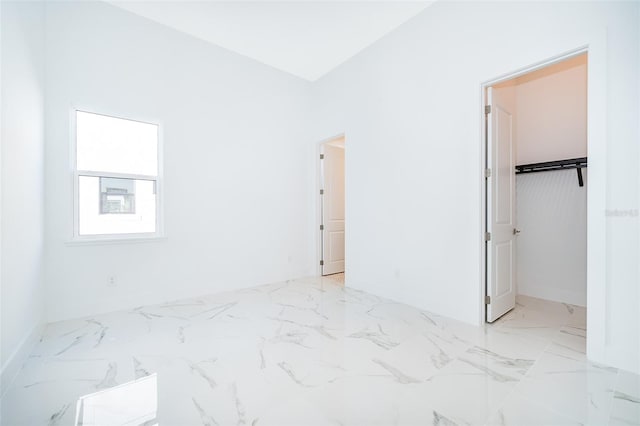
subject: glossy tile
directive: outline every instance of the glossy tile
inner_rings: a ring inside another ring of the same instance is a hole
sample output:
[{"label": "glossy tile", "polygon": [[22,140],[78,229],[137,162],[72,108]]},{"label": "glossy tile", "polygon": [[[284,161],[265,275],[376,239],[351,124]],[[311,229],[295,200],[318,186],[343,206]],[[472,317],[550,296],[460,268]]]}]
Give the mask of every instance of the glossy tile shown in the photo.
[{"label": "glossy tile", "polygon": [[518,379],[495,370],[488,365],[462,359],[457,359],[428,380],[425,384],[420,386],[420,391],[424,398],[436,411],[453,424],[483,424],[492,413],[498,409],[506,397],[512,392],[519,381]]},{"label": "glossy tile", "polygon": [[624,371],[620,371],[618,377],[613,396],[613,405],[609,425],[613,426],[624,425],[640,425],[640,376]]},{"label": "glossy tile", "polygon": [[2,425],[74,425],[78,398],[121,387],[146,377],[157,376],[157,421],[164,426],[215,425],[372,425],[555,424],[632,424],[638,419],[638,376],[587,362],[585,355],[585,332],[583,308],[520,297],[516,309],[492,325],[475,327],[347,287],[340,276],[302,279],[266,285],[48,325],[43,336],[2,400]]},{"label": "glossy tile", "polygon": [[554,337],[547,351],[553,354],[570,358],[579,361],[586,361],[586,329],[581,327],[562,326]]},{"label": "glossy tile", "polygon": [[516,394],[512,394],[505,402],[503,406],[495,413],[491,417],[487,423],[488,426],[501,426],[508,425],[531,426],[551,425],[558,426],[580,426],[582,423],[572,420],[562,415],[522,397]]},{"label": "glossy tile", "polygon": [[613,390],[618,373],[616,369],[585,361],[579,361],[549,352],[545,352],[518,386],[518,393],[542,405],[584,424],[602,425],[608,422],[614,394]]}]

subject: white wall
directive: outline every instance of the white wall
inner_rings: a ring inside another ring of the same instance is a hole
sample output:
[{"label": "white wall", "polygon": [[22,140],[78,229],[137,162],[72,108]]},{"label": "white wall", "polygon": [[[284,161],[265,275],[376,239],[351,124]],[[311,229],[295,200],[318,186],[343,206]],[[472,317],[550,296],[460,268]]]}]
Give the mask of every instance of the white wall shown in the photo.
[{"label": "white wall", "polygon": [[[587,169],[582,170],[585,186],[579,187],[576,170],[521,174],[516,176],[516,202],[517,226],[522,231],[517,238],[517,286],[519,294],[583,306],[587,303],[587,221]],[[541,70],[536,78],[515,85],[517,126],[516,133],[518,164],[522,164],[567,159],[587,156],[587,67],[572,59],[566,63],[573,66],[567,69],[561,64],[549,68],[561,68],[552,73]]]},{"label": "white wall", "polygon": [[554,171],[539,173],[516,174],[516,204],[517,226],[521,231],[517,238],[517,288],[518,294],[582,306],[586,306],[587,298],[587,184],[587,169],[582,169],[584,187],[579,187],[576,170]]},{"label": "white wall", "polygon": [[[345,131],[349,146],[346,165],[347,276],[352,286],[476,324],[481,318],[482,225],[481,220],[481,84],[535,63],[584,46],[594,40],[594,74],[604,75],[590,102],[605,109],[606,125],[603,144],[594,132],[593,143],[603,147],[602,163],[589,171],[592,189],[594,174],[606,177],[605,187],[607,208],[637,208],[638,199],[638,44],[640,39],[637,3],[476,2],[439,2],[314,84],[316,141]],[[593,270],[605,270],[604,279],[595,283],[594,294],[607,294],[597,302],[602,309],[589,309],[589,356],[596,360],[640,372],[638,293],[638,221],[637,217],[606,217],[600,208],[593,230],[607,235],[593,247],[607,250]]]},{"label": "white wall", "polygon": [[[48,2],[47,11],[46,122],[47,126],[46,191],[46,244],[47,318],[53,321],[222,291],[313,274],[314,268],[312,206],[308,198],[306,157],[309,153],[308,108],[310,84],[256,62],[106,4],[95,2]],[[94,245],[67,245],[72,235],[72,192],[69,118],[72,107],[160,123],[164,139],[164,214],[166,241],[135,244]],[[107,276],[116,276],[117,287],[107,287]]]},{"label": "white wall", "polygon": [[585,64],[574,67],[523,83],[516,86],[517,110],[519,118],[519,125],[517,129],[517,164],[524,164],[582,157],[587,156],[587,68]]},{"label": "white wall", "polygon": [[1,256],[0,269],[0,297],[1,301],[0,332],[1,390],[4,391],[38,337],[44,319],[43,256],[43,207],[44,98],[44,4],[40,2],[4,2],[0,3],[1,13],[1,92],[1,199],[2,213],[0,231]]}]

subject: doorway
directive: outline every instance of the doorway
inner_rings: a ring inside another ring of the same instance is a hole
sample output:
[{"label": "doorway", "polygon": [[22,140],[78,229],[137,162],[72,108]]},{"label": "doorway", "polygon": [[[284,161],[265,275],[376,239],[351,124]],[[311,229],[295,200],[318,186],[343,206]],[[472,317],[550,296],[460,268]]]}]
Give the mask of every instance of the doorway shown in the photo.
[{"label": "doorway", "polygon": [[484,182],[485,206],[483,243],[485,247],[484,277],[485,287],[485,322],[505,321],[514,316],[514,308],[532,306],[536,309],[581,312],[586,326],[587,284],[587,85],[587,52],[581,51],[550,62],[531,71],[512,75],[483,86],[485,127],[484,148]]},{"label": "doorway", "polygon": [[344,284],[344,276],[338,274],[344,274],[345,270],[345,136],[340,136],[320,143],[319,154],[320,188],[319,192],[320,208],[320,222],[319,226],[320,234],[320,275],[325,276],[332,276]]}]

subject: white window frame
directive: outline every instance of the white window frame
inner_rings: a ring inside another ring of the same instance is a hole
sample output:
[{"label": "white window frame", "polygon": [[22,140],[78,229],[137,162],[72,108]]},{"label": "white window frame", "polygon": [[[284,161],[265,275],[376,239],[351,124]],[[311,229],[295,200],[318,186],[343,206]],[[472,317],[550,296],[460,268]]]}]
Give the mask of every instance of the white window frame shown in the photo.
[{"label": "white window frame", "polygon": [[[71,159],[70,157],[73,186],[73,236],[69,243],[88,243],[93,244],[110,243],[141,242],[165,239],[163,215],[164,210],[163,201],[163,140],[162,125],[156,120],[133,118],[105,112],[97,112],[93,109],[74,107],[70,110]],[[77,124],[76,120],[78,111],[107,117],[139,122],[157,126],[157,176],[108,172],[100,172],[81,170],[77,170]],[[79,231],[79,180],[80,176],[118,178],[155,181],[156,199],[156,215],[155,232],[143,233],[123,233],[101,234],[81,235]]]}]

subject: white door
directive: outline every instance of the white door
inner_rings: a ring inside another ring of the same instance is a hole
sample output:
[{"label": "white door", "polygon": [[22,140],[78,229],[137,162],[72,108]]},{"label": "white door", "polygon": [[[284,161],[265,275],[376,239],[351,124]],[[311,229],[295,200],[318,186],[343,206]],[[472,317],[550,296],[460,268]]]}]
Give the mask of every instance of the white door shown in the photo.
[{"label": "white door", "polygon": [[490,171],[487,181],[487,232],[489,233],[485,239],[489,239],[486,244],[487,262],[487,302],[486,319],[491,323],[515,307],[515,276],[515,150],[513,135],[514,122],[513,109],[508,90],[488,88],[488,102],[490,109],[487,115],[487,160]]},{"label": "white door", "polygon": [[326,275],[343,272],[345,267],[345,192],[344,165],[345,151],[344,146],[328,143],[323,145],[323,156],[322,165],[323,177],[322,212],[322,238],[323,244],[322,275]]}]

